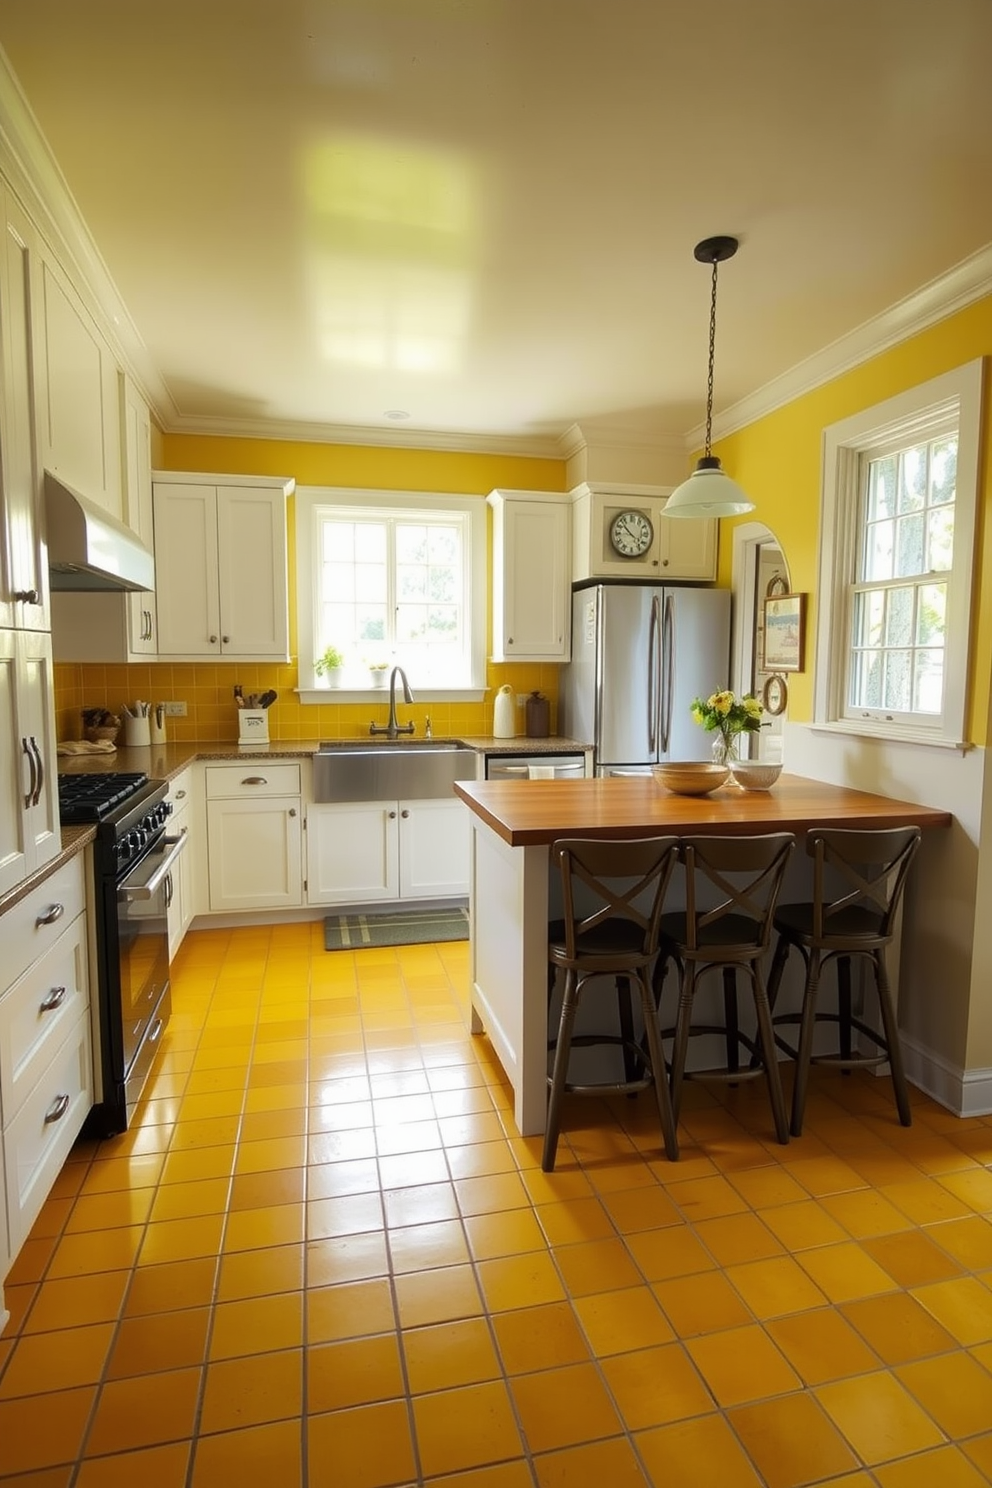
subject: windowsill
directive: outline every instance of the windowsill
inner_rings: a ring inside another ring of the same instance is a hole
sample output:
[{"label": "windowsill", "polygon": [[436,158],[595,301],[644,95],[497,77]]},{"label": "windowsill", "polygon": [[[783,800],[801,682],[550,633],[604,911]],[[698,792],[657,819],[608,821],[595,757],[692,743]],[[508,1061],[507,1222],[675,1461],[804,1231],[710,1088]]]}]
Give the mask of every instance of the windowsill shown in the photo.
[{"label": "windowsill", "polygon": [[[359,704],[388,702],[389,691],[388,687],[346,688],[312,688],[298,687],[295,691],[301,705]],[[418,688],[414,686],[412,689],[415,703],[478,703],[485,700],[486,688]],[[397,703],[403,702],[402,693],[398,688]]]},{"label": "windowsill", "polygon": [[922,746],[954,751],[963,754],[973,747],[971,743],[952,739],[920,729],[900,728],[889,728],[883,723],[838,719],[839,720],[813,722],[809,726],[813,733],[836,734],[915,746]]}]

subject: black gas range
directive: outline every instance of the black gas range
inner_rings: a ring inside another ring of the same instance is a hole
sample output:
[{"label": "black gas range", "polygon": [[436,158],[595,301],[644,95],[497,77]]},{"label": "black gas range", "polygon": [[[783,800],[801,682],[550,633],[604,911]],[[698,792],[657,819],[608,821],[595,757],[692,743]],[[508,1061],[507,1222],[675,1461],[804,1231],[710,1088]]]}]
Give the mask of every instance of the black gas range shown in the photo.
[{"label": "black gas range", "polygon": [[59,774],[59,802],[62,824],[94,824],[94,900],[96,909],[98,988],[100,1034],[95,1087],[101,1097],[91,1112],[86,1128],[97,1135],[113,1135],[126,1129],[140,1096],[171,1011],[167,913],[172,896],[172,871],[187,838],[171,839],[165,831],[171,808],[166,798],[167,786],[139,773],[80,772]]}]

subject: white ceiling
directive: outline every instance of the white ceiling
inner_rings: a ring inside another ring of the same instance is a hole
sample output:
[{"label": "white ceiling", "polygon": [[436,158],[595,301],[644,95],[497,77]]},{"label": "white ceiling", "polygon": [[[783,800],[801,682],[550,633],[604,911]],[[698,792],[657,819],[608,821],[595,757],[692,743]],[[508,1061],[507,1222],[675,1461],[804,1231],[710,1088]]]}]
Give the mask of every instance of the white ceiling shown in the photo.
[{"label": "white ceiling", "polygon": [[435,433],[498,449],[505,438],[540,448],[577,422],[684,436],[700,422],[704,405],[710,270],[692,259],[695,242],[717,232],[739,236],[741,252],[720,270],[715,407],[725,409],[992,243],[992,4],[985,0],[594,0],[167,0],[0,0],[0,41],[136,326],[158,378],[154,400],[165,427],[231,430],[313,425],[313,435],[427,443]]}]

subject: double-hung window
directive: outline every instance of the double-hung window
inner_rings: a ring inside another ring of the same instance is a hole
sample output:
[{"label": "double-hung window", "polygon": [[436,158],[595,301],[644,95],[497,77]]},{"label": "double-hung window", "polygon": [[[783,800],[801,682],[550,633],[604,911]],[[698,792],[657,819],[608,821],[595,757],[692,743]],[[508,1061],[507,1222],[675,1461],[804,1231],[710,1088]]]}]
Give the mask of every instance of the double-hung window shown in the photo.
[{"label": "double-hung window", "polygon": [[816,693],[818,722],[868,734],[947,744],[964,743],[982,365],[976,362],[826,430],[825,444]]},{"label": "double-hung window", "polygon": [[298,618],[301,690],[314,686],[314,662],[332,645],[344,655],[343,687],[357,692],[369,687],[371,667],[401,665],[416,690],[464,696],[484,686],[485,570],[485,504],[479,499],[409,493],[297,488]]}]

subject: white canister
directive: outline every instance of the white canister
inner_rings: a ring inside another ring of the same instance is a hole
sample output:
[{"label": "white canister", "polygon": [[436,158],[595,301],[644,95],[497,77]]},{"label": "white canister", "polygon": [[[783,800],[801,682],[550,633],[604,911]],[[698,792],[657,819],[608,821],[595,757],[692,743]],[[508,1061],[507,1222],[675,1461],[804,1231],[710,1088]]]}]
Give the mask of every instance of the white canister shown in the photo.
[{"label": "white canister", "polygon": [[516,736],[516,698],[512,688],[508,685],[504,685],[498,689],[495,700],[493,735],[497,738],[511,738]]}]

